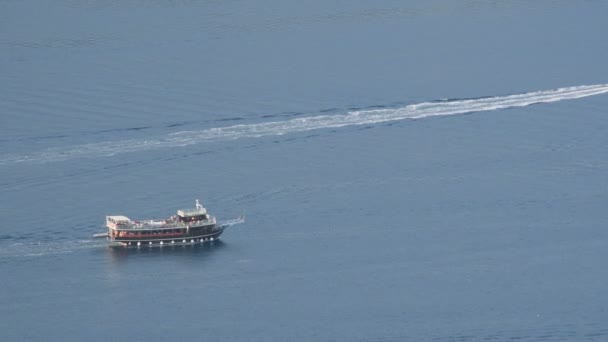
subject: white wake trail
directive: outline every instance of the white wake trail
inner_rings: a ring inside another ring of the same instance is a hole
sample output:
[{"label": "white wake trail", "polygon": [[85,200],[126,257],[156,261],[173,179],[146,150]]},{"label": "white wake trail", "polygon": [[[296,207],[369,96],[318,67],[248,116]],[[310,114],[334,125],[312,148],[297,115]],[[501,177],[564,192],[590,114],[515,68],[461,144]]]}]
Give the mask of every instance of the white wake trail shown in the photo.
[{"label": "white wake trail", "polygon": [[109,156],[122,153],[142,151],[163,148],[177,147],[210,142],[281,135],[320,129],[335,128],[356,125],[365,125],[409,119],[418,119],[433,116],[442,116],[527,106],[533,104],[554,102],[608,93],[608,84],[599,84],[560,88],[513,95],[438,102],[427,102],[391,109],[358,110],[336,115],[324,115],[254,124],[246,124],[170,134],[161,139],[143,140],[124,140],[80,145],[69,148],[53,148],[30,154],[0,156],[0,165],[28,162],[44,162],[59,161],[82,157],[90,157]]}]

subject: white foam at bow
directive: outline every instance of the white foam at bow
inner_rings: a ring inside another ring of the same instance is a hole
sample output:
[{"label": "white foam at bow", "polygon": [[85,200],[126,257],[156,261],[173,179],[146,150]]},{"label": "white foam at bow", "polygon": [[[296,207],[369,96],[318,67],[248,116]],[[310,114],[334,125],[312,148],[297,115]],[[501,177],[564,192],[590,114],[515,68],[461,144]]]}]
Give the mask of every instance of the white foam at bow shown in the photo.
[{"label": "white foam at bow", "polygon": [[553,102],[584,97],[601,94],[608,92],[608,84],[598,84],[563,88],[512,95],[491,97],[476,99],[459,100],[439,102],[426,102],[393,109],[382,109],[351,111],[343,114],[331,115],[325,115],[253,124],[246,124],[169,134],[165,138],[152,140],[126,140],[87,144],[66,148],[49,149],[36,153],[25,155],[7,155],[0,157],[0,165],[22,162],[41,162],[58,161],[81,157],[109,156],[121,153],[142,151],[154,149],[184,146],[217,141],[278,135],[321,129],[334,128],[355,125],[366,125],[408,119],[418,119],[431,116],[442,116],[527,106],[532,104]]}]

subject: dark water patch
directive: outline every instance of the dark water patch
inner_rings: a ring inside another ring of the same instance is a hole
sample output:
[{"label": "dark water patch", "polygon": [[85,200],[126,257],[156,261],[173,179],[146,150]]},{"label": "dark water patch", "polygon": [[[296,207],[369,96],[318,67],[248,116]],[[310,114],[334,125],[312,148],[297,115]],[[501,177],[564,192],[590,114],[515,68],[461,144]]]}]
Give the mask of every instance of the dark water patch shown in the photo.
[{"label": "dark water patch", "polygon": [[15,240],[25,240],[33,238],[37,237],[35,236],[37,235],[33,232],[29,232],[27,233],[23,233],[15,238]]},{"label": "dark water patch", "polygon": [[15,47],[31,48],[35,49],[54,48],[60,49],[69,48],[80,48],[93,46],[109,42],[109,38],[98,36],[92,36],[88,37],[82,38],[48,39],[35,41],[31,40],[29,41],[0,40],[0,45]]},{"label": "dark water patch", "polygon": [[223,122],[236,121],[240,121],[245,120],[244,118],[240,117],[234,117],[230,118],[224,118],[215,120],[215,122]]},{"label": "dark water patch", "polygon": [[256,117],[252,117],[255,119],[255,118],[264,119],[272,118],[287,117],[291,117],[298,116],[306,114],[307,113],[299,112],[279,112],[281,113],[266,114],[260,115]]},{"label": "dark water patch", "polygon": [[279,113],[264,114],[255,116],[248,117],[238,116],[234,116],[225,118],[213,119],[205,119],[196,121],[196,120],[180,123],[173,124],[165,126],[169,128],[189,125],[193,125],[208,124],[229,122],[242,121],[247,121],[261,119],[265,119],[283,117],[287,117],[303,115],[306,113],[296,112],[283,112]]},{"label": "dark water patch", "polygon": [[[608,336],[608,332],[604,331],[597,331],[599,332],[587,333],[583,335],[586,338],[595,338]],[[606,339],[601,339],[604,340]]]},{"label": "dark water patch", "polygon": [[117,128],[102,130],[94,132],[90,132],[89,134],[99,134],[116,132],[120,132],[127,131],[125,132],[132,131],[138,131],[145,130],[153,128],[152,126],[137,126],[137,127]]},{"label": "dark water patch", "polygon": [[367,125],[369,126],[365,126],[358,128],[359,131],[373,129],[374,127],[375,126],[371,126]]},{"label": "dark water patch", "polygon": [[321,113],[326,113],[335,112],[339,110],[340,109],[334,108],[327,108],[329,109],[325,109],[318,111]]},{"label": "dark water patch", "polygon": [[553,334],[543,334],[535,336],[535,339],[538,340],[543,341],[551,339],[555,337],[555,335]]},{"label": "dark water patch", "polygon": [[[363,106],[359,106],[346,108],[346,110],[351,111],[364,111],[377,110],[389,108],[393,108],[398,107],[403,105],[403,103],[399,101],[399,105],[395,104],[379,104]],[[340,109],[336,108],[332,110],[335,111],[345,111]]]},{"label": "dark water patch", "polygon": [[[298,136],[286,137],[288,136],[278,138],[271,141],[274,144],[288,143],[306,140],[313,139],[322,135],[320,134],[311,134],[307,135]],[[256,145],[252,145],[252,147],[258,147],[262,144],[264,144],[262,141],[261,143]]]},{"label": "dark water patch", "polygon": [[196,156],[212,154],[216,151],[204,150],[206,151],[194,152],[192,153],[186,156],[186,157],[191,156]]},{"label": "dark water patch", "polygon": [[[489,96],[485,95],[487,96],[468,97],[458,98],[446,98],[438,100],[430,101],[428,102],[456,102],[460,101],[477,100],[491,99],[492,98],[496,96]],[[518,93],[508,93],[504,95],[502,96],[510,96]]]},{"label": "dark water patch", "polygon": [[[128,162],[111,165],[105,165],[100,168],[103,170],[110,170],[124,168],[129,167],[135,165],[140,165],[144,162],[140,161],[134,161],[132,162]],[[67,176],[71,177],[79,176],[84,173],[74,173],[76,174],[71,174]]]},{"label": "dark water patch", "polygon": [[477,338],[477,336],[473,335],[455,335],[457,336],[452,336],[448,337],[448,340],[453,341],[471,341]]},{"label": "dark water patch", "polygon": [[187,122],[181,122],[169,124],[164,127],[168,128],[171,128],[184,126],[194,123],[190,121],[185,121]]},{"label": "dark water patch", "polygon": [[40,136],[34,137],[30,137],[23,139],[26,140],[31,140],[35,141],[46,140],[51,140],[64,138],[68,137],[67,135],[63,134],[60,134],[56,135]]}]

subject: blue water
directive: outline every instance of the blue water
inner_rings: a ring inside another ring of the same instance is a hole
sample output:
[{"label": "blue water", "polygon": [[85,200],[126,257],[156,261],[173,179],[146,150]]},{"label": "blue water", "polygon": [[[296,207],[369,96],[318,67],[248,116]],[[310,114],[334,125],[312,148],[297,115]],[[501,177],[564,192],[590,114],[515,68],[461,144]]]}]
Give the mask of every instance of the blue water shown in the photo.
[{"label": "blue water", "polygon": [[[608,272],[604,264],[608,257],[608,114],[608,3],[596,1],[388,1],[296,2],[274,1],[140,1],[0,0],[0,329],[2,341],[96,340],[343,341],[608,341]],[[197,197],[222,221],[246,213],[247,223],[229,228],[217,243],[196,246],[113,249],[91,235],[103,231],[104,215],[123,214],[135,219],[169,217],[177,208],[192,207]]]}]

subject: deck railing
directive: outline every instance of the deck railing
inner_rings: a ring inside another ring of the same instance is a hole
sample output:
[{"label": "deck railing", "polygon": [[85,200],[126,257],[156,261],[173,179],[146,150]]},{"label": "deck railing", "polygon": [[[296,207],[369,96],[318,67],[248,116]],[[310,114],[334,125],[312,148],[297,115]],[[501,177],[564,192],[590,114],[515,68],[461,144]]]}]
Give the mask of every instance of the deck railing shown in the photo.
[{"label": "deck railing", "polygon": [[188,222],[172,221],[168,223],[154,224],[147,222],[139,222],[137,223],[133,222],[128,225],[122,225],[117,228],[121,230],[127,229],[131,230],[146,230],[161,229],[165,229],[186,228],[190,226],[204,225],[217,224],[215,216],[204,220]]}]

